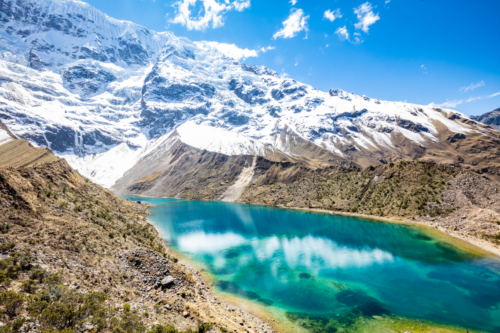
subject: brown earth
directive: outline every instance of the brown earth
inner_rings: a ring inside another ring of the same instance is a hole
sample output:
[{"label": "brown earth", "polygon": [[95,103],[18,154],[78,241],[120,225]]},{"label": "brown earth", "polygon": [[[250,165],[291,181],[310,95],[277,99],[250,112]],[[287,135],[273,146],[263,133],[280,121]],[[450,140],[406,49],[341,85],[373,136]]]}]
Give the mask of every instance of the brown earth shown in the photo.
[{"label": "brown earth", "polygon": [[29,142],[23,139],[10,141],[0,146],[0,167],[14,167],[16,168],[29,166],[38,163],[45,163],[58,160],[58,158],[48,149],[44,147],[36,148],[32,146]]}]

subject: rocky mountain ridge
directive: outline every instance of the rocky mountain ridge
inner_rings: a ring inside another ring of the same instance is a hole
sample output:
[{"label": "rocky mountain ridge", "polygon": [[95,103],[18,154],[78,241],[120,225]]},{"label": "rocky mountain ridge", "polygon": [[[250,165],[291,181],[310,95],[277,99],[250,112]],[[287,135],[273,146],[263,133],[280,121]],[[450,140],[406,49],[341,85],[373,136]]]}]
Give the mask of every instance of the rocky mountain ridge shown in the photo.
[{"label": "rocky mountain ridge", "polygon": [[471,119],[483,123],[492,127],[500,130],[500,108],[498,108],[494,110],[478,116],[472,116]]}]

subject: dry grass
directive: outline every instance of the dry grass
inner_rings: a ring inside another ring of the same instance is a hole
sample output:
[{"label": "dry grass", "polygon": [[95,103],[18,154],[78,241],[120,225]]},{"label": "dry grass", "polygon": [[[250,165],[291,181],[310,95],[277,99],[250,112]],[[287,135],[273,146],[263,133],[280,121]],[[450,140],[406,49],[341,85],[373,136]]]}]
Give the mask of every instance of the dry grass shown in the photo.
[{"label": "dry grass", "polygon": [[60,159],[54,155],[46,148],[34,148],[27,140],[13,140],[0,146],[0,167],[12,167],[16,168],[29,166],[37,163],[41,164],[56,161]]}]

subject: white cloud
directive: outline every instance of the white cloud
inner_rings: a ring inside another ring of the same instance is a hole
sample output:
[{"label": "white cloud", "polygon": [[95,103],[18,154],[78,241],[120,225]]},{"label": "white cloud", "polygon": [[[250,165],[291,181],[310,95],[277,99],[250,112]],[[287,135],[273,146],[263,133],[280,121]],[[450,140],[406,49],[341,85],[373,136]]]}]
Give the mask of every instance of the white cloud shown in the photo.
[{"label": "white cloud", "polygon": [[291,38],[296,36],[300,32],[305,30],[307,34],[308,28],[307,21],[310,16],[304,16],[304,13],[302,9],[297,9],[293,8],[290,15],[283,23],[283,28],[275,33],[273,36],[273,39],[276,39],[280,37],[285,38]]},{"label": "white cloud", "polygon": [[[251,5],[250,0],[235,0],[232,4],[232,5],[236,10],[241,12],[242,11],[246,9],[251,7]],[[226,2],[228,2],[227,0]]]},{"label": "white cloud", "polygon": [[260,48],[262,49],[256,50],[246,48],[244,49],[240,48],[234,44],[221,43],[217,42],[211,42],[205,41],[203,42],[197,42],[197,43],[208,46],[219,51],[228,57],[234,58],[236,60],[243,60],[247,58],[254,57],[258,57],[258,54],[262,52],[263,53],[274,49],[276,48],[271,46],[265,47]]},{"label": "white cloud", "polygon": [[485,96],[481,96],[471,97],[467,99],[463,99],[457,100],[447,101],[443,103],[439,104],[434,103],[434,102],[429,104],[429,106],[434,107],[434,106],[438,107],[447,108],[454,108],[459,105],[462,104],[485,99],[489,99],[500,95],[500,92]]},{"label": "white cloud", "polygon": [[424,74],[428,74],[426,66],[423,64],[422,63],[421,68],[424,72],[422,73]]},{"label": "white cloud", "polygon": [[[205,30],[210,27],[215,28],[222,27],[224,24],[224,19],[223,15],[227,12],[233,10],[242,11],[250,7],[250,0],[226,0],[222,2],[219,0],[179,0],[174,3],[173,6],[176,10],[175,17],[168,22],[175,24],[180,24],[184,26],[189,30]],[[202,3],[203,9],[194,17],[192,17],[192,10],[189,6],[195,6],[198,1]]]},{"label": "white cloud", "polygon": [[385,3],[386,4],[390,3],[392,1],[390,0],[386,0]]},{"label": "white cloud", "polygon": [[324,19],[327,19],[331,21],[332,23],[335,19],[340,18],[342,18],[342,13],[341,15],[340,9],[337,9],[333,11],[327,10],[324,13]]},{"label": "white cloud", "polygon": [[367,2],[354,9],[354,12],[357,16],[359,22],[355,24],[356,29],[360,29],[364,31],[366,33],[368,33],[369,29],[370,26],[380,19],[379,15],[373,13],[373,9],[372,5],[368,2]]},{"label": "white cloud", "polygon": [[349,34],[347,30],[346,26],[342,26],[344,27],[339,27],[335,32],[339,37],[340,39],[345,40],[349,40]]},{"label": "white cloud", "polygon": [[485,86],[485,85],[484,81],[481,81],[477,83],[476,84],[472,83],[468,86],[460,88],[459,91],[464,93],[475,90],[477,88]]},{"label": "white cloud", "polygon": [[276,49],[274,48],[276,47],[268,46],[266,47],[262,47],[260,50],[260,52],[265,53],[268,51]]},{"label": "white cloud", "polygon": [[296,5],[297,4],[297,0],[291,0],[290,2],[292,6]]}]

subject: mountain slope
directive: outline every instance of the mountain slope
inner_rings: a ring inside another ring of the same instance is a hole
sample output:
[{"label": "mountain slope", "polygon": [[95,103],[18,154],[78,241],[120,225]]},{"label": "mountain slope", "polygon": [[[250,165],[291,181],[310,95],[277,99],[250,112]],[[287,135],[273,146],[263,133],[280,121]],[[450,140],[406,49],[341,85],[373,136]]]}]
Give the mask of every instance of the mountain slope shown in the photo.
[{"label": "mountain slope", "polygon": [[[225,56],[206,42],[193,42],[166,32],[155,32],[135,24],[110,18],[87,4],[76,0],[4,0],[0,5],[0,117],[18,137],[29,140],[34,145],[48,147],[87,177],[107,187],[114,186],[124,193],[146,178],[149,183],[157,181],[155,195],[180,194],[181,183],[169,189],[169,178],[152,177],[168,167],[162,159],[176,154],[171,137],[195,150],[197,157],[202,151],[229,156],[260,156],[269,161],[291,162],[311,167],[358,165],[364,167],[405,160],[425,160],[462,166],[496,179],[500,177],[500,152],[497,147],[499,133],[455,111],[399,102],[390,102],[352,94],[338,89],[322,92],[261,66],[248,66]],[[184,156],[184,166],[202,170],[202,166]],[[152,160],[158,168],[140,166]],[[194,178],[183,177],[185,184],[195,182]]]},{"label": "mountain slope", "polygon": [[[1,282],[0,295],[2,310],[7,312],[2,318],[2,332],[117,332],[211,332],[237,329],[244,318],[249,325],[273,332],[271,327],[257,318],[237,309],[232,310],[210,293],[210,288],[198,272],[177,262],[153,226],[146,222],[148,205],[132,203],[89,181],[69,166],[65,160],[55,156],[46,148],[33,148],[26,140],[13,138],[0,146],[0,274]],[[17,159],[7,164],[2,149],[14,142],[21,142],[15,149],[19,156],[31,156],[39,151],[45,151],[52,159],[42,159],[20,166]],[[14,299],[14,306],[3,300]],[[160,282],[169,277],[170,284]],[[2,126],[0,134],[6,132]]]},{"label": "mountain slope", "polygon": [[492,111],[479,116],[472,116],[471,119],[483,123],[492,127],[500,130],[500,108],[499,108]]}]

